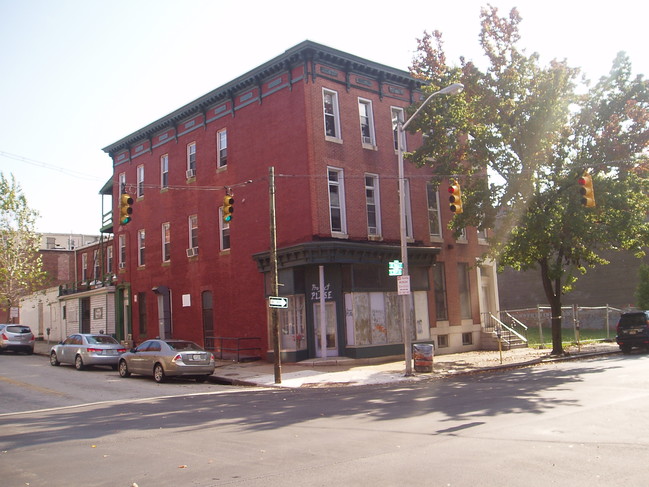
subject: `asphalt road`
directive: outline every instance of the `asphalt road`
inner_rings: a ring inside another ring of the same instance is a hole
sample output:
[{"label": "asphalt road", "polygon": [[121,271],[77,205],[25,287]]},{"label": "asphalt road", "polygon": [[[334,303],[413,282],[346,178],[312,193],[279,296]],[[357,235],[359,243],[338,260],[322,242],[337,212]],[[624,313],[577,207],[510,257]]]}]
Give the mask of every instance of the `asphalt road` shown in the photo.
[{"label": "asphalt road", "polygon": [[[229,485],[262,486],[384,486],[407,485],[446,486],[542,486],[554,485],[587,486],[643,486],[647,484],[649,401],[649,355],[612,356],[413,384],[286,390],[227,387],[184,391],[176,385],[192,387],[198,384],[167,384],[166,395],[146,398],[148,382],[131,382],[143,387],[137,402],[134,398],[37,411],[0,415],[0,478],[3,486],[132,486],[214,486]],[[7,382],[0,363],[0,405],[8,388],[25,387]],[[38,390],[30,390],[27,395],[49,394]],[[57,385],[51,381],[46,388],[56,391]],[[70,368],[68,375],[80,374]]]}]

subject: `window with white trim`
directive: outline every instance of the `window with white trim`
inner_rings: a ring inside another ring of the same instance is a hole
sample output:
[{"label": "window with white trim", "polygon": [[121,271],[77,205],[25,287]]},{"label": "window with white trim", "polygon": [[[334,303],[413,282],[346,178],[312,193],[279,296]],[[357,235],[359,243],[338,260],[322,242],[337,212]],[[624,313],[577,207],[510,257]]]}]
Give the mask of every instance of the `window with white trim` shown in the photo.
[{"label": "window with white trim", "polygon": [[126,187],[126,174],[124,173],[120,173],[118,177],[118,183],[119,187],[118,190],[120,193],[125,193],[127,192]]},{"label": "window with white trim", "polygon": [[168,154],[163,154],[160,159],[160,168],[161,178],[160,183],[161,189],[168,188],[169,182],[169,159]]},{"label": "window with white trim", "polygon": [[188,220],[189,226],[188,224],[189,230],[189,244],[188,248],[193,249],[198,249],[198,222],[197,215],[191,215]]},{"label": "window with white trim", "polygon": [[141,228],[138,232],[138,266],[145,266],[145,230]]},{"label": "window with white trim", "polygon": [[368,235],[373,236],[381,236],[381,231],[380,199],[379,197],[379,177],[375,174],[365,174],[366,209],[368,226]]},{"label": "window with white trim", "polygon": [[83,253],[82,256],[82,280],[84,281],[88,279],[88,257],[87,253]]},{"label": "window with white trim", "polygon": [[121,234],[118,239],[119,241],[119,266],[120,268],[124,268],[126,264],[126,236],[125,234]]},{"label": "window with white trim", "polygon": [[329,204],[330,212],[330,225],[332,234],[347,234],[346,223],[344,192],[343,169],[328,167]]},{"label": "window with white trim", "polygon": [[144,165],[141,165],[137,166],[137,197],[140,198],[144,196]]},{"label": "window with white trim", "polygon": [[428,216],[429,226],[429,232],[431,237],[442,237],[442,232],[439,208],[439,193],[436,186],[432,183],[428,181],[427,186]]},{"label": "window with white trim", "polygon": [[93,280],[99,280],[100,278],[100,267],[99,254],[98,250],[94,250],[93,255]]},{"label": "window with white trim", "polygon": [[196,168],[196,144],[197,143],[193,142],[187,145],[187,178],[195,176]]},{"label": "window with white trim", "polygon": [[230,249],[230,224],[223,221],[223,207],[219,207],[220,237],[220,247],[221,251]]},{"label": "window with white trim", "polygon": [[457,273],[459,289],[460,306],[461,316],[462,319],[469,319],[472,317],[471,308],[471,304],[469,270],[469,264],[465,263],[457,263]]},{"label": "window with white trim", "polygon": [[[404,123],[405,117],[404,109],[399,107],[391,107],[392,126],[393,132],[393,136],[394,150],[398,152],[398,121],[401,121],[401,123]],[[406,148],[406,139],[404,134],[402,138],[402,148],[405,152]]]},{"label": "window with white trim", "polygon": [[222,168],[227,166],[228,151],[227,148],[227,131],[228,130],[224,129],[216,133],[217,143],[217,168]]},{"label": "window with white trim", "polygon": [[368,146],[376,146],[373,116],[372,101],[360,98],[358,99],[359,105],[360,131],[361,133],[362,144]]},{"label": "window with white trim", "polygon": [[338,100],[338,96],[337,92],[325,89],[323,89],[324,122],[325,132],[325,137],[341,140]]},{"label": "window with white trim", "polygon": [[171,240],[170,235],[170,222],[166,222],[162,224],[162,262],[170,262],[170,244]]},{"label": "window with white trim", "polygon": [[107,247],[106,252],[106,273],[111,275],[114,271],[113,270],[113,248],[112,244]]}]

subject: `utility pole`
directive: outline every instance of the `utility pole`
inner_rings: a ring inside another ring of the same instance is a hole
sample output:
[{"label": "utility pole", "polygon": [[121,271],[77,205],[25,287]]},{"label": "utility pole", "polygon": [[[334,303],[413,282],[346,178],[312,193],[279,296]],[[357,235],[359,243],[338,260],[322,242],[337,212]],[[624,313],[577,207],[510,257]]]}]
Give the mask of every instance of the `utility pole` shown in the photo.
[{"label": "utility pole", "polygon": [[[276,225],[275,202],[275,179],[274,166],[269,167],[269,191],[270,225],[270,253],[271,275],[271,296],[279,296],[278,268],[277,259]],[[278,319],[278,309],[273,307],[271,310],[271,326],[273,338],[274,364],[274,378],[275,384],[281,384],[281,358],[280,335]]]}]

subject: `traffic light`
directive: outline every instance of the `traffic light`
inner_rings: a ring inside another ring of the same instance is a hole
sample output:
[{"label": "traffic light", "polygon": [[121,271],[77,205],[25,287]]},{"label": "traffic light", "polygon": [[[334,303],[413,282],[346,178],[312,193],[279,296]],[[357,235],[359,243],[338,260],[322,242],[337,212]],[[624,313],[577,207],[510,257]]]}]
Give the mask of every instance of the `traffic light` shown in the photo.
[{"label": "traffic light", "polygon": [[595,202],[593,184],[592,178],[588,172],[584,172],[582,176],[578,179],[579,191],[581,195],[581,204],[587,207],[592,207],[596,206]]},{"label": "traffic light", "polygon": [[124,225],[128,224],[131,220],[131,216],[133,212],[132,208],[133,200],[131,196],[123,192],[120,197],[120,224]]},{"label": "traffic light", "polygon": [[234,203],[234,199],[232,195],[226,195],[223,200],[223,221],[226,223],[231,223],[234,209],[233,205]]},{"label": "traffic light", "polygon": [[450,192],[449,201],[449,207],[451,211],[456,214],[459,214],[463,212],[462,204],[462,200],[461,189],[459,183],[454,179],[448,189],[449,194]]}]

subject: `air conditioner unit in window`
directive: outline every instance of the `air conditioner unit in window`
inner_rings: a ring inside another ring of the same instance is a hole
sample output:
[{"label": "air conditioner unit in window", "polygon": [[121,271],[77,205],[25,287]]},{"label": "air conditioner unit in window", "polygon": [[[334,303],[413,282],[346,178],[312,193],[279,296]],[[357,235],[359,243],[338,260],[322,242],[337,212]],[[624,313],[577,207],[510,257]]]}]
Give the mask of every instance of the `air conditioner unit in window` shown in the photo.
[{"label": "air conditioner unit in window", "polygon": [[194,169],[188,169],[186,172],[186,177],[187,179],[192,178],[196,176],[196,170]]},{"label": "air conditioner unit in window", "polygon": [[119,269],[124,269],[126,267],[126,263],[124,262],[119,262]]},{"label": "air conditioner unit in window", "polygon": [[198,247],[194,247],[186,249],[187,257],[194,257],[198,255]]},{"label": "air conditioner unit in window", "polygon": [[371,137],[362,136],[362,141],[365,145],[366,144],[372,145],[372,141]]}]

